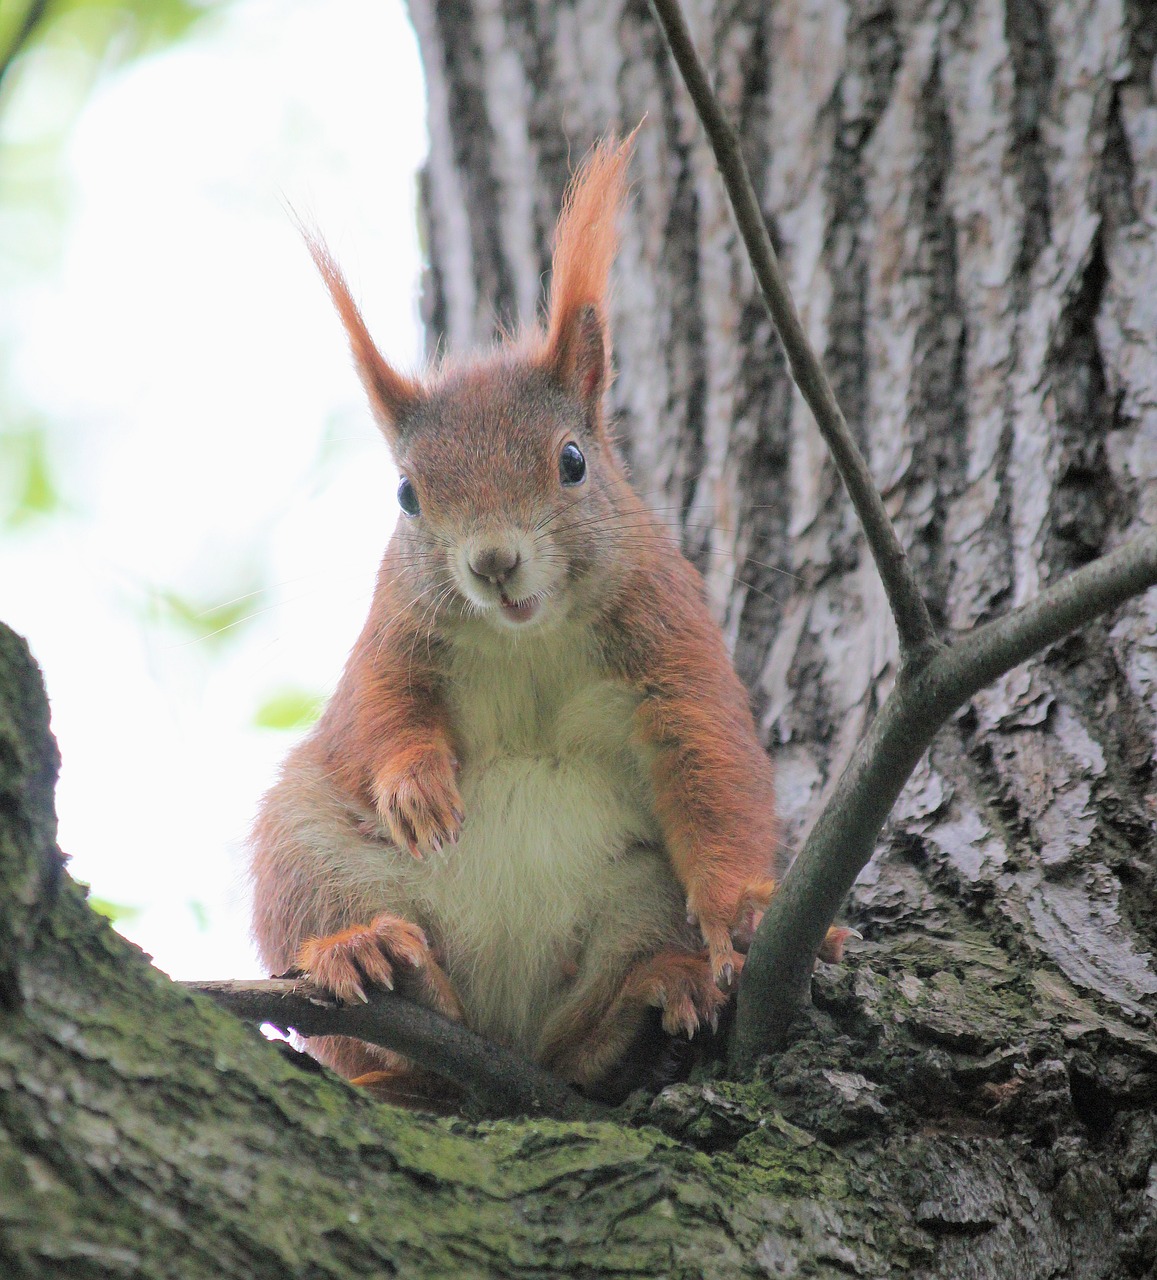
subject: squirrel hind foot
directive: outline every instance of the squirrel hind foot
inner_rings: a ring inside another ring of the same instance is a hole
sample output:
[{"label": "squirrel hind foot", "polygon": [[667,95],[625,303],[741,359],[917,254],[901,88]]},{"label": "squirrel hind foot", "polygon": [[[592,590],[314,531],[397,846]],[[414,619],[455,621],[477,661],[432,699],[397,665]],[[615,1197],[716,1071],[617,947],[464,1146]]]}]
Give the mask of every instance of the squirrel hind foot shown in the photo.
[{"label": "squirrel hind foot", "polygon": [[[629,976],[624,989],[625,998],[661,1010],[663,1028],[668,1034],[692,1037],[703,1027],[717,1028],[720,1014],[728,999],[727,993],[719,988],[711,956],[706,952],[691,953],[668,948],[642,964]],[[739,957],[735,956],[734,961],[741,965]]]},{"label": "squirrel hind foot", "polygon": [[730,997],[718,987],[708,952],[669,947],[638,961],[623,979],[617,993],[608,1002],[601,991],[576,1008],[570,1009],[552,1029],[540,1056],[541,1064],[593,1096],[600,1097],[627,1068],[635,1053],[634,1046],[648,1024],[660,1020],[663,1034],[686,1041],[702,1029],[715,1027]]}]

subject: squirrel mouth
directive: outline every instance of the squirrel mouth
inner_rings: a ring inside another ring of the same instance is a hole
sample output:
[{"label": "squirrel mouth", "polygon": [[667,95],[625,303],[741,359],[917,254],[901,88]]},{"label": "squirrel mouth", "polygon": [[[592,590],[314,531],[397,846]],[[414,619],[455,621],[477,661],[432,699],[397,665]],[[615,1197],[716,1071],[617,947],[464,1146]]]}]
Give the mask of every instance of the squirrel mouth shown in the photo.
[{"label": "squirrel mouth", "polygon": [[541,601],[539,597],[532,596],[520,601],[514,601],[509,599],[504,592],[500,592],[499,597],[503,616],[515,622],[522,623],[528,622],[537,614]]}]

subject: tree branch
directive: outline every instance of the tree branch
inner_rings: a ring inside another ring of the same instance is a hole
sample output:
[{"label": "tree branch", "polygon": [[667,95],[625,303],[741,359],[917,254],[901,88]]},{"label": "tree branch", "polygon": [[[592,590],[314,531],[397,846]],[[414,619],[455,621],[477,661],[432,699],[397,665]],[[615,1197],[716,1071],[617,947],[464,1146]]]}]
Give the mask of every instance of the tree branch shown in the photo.
[{"label": "tree branch", "polygon": [[783,1045],[792,1018],[806,994],[816,952],[861,869],[872,856],[880,830],[910,774],[936,734],[953,712],[986,685],[1044,648],[1157,583],[1157,530],[1151,530],[1110,554],[1074,572],[1028,604],[969,633],[916,670],[902,668],[896,684],[845,769],[801,851],[783,881],[754,938],[744,970],[731,1049],[731,1064],[738,1071],[750,1071],[760,1055]]},{"label": "tree branch", "polygon": [[782,341],[794,379],[813,414],[856,511],[881,578],[898,629],[902,656],[908,660],[920,660],[940,647],[923,598],[865,460],[851,434],[823,368],[808,339],[784,277],[736,135],[713,92],[677,0],[649,0],[707,134],[763,297]]},{"label": "tree branch", "polygon": [[346,1035],[395,1051],[464,1089],[483,1113],[490,1117],[545,1116],[570,1120],[605,1118],[609,1112],[605,1106],[583,1098],[556,1077],[430,1009],[388,991],[371,989],[365,1005],[342,1005],[305,979],[275,979],[249,982],[226,981],[182,983],[187,990],[206,996],[244,1020],[272,1025],[304,1035]]}]

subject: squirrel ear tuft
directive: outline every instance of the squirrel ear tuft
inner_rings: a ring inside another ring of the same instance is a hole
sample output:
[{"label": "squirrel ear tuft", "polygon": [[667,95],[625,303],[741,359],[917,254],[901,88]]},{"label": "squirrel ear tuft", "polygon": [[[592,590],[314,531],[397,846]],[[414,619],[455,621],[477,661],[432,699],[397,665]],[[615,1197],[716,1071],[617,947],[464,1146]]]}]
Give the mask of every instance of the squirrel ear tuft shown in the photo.
[{"label": "squirrel ear tuft", "polygon": [[609,329],[606,319],[609,276],[617,245],[616,221],[626,193],[626,173],[634,141],[634,132],[622,144],[608,137],[594,148],[568,187],[558,225],[552,267],[549,323],[544,362],[584,403],[597,402],[605,387],[609,352]]},{"label": "squirrel ear tuft", "polygon": [[341,271],[324,242],[318,235],[303,228],[307,247],[324,281],[347,334],[357,370],[366,389],[375,418],[391,445],[398,441],[400,421],[422,400],[422,388],[416,380],[396,371],[380,353],[373,341]]}]

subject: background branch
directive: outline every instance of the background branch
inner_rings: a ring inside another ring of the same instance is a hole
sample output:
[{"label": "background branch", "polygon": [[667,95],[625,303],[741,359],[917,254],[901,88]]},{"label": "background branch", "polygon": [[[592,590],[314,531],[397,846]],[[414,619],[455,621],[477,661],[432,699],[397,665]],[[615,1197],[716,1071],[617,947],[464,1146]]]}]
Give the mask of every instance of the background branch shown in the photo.
[{"label": "background branch", "polygon": [[250,981],[183,982],[185,989],[208,997],[244,1020],[269,1024],[305,1035],[346,1035],[395,1051],[467,1091],[477,1109],[489,1117],[542,1116],[573,1120],[606,1117],[608,1109],[577,1094],[561,1080],[430,1009],[383,989],[369,989],[367,1004],[344,1006],[303,978]]},{"label": "background branch", "polygon": [[785,350],[794,379],[813,414],[859,518],[886,592],[899,634],[902,655],[909,660],[934,651],[939,645],[923,598],[865,460],[849,430],[831,386],[805,332],[783,274],[736,135],[713,92],[677,0],[649,0],[707,134],[758,283]]}]

